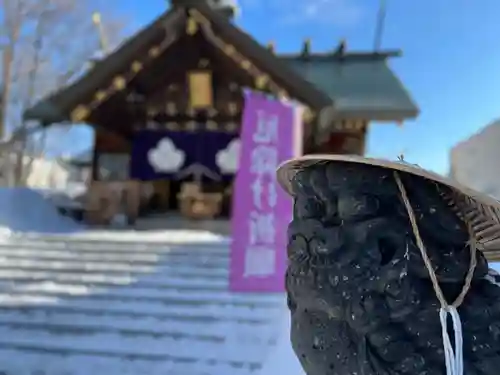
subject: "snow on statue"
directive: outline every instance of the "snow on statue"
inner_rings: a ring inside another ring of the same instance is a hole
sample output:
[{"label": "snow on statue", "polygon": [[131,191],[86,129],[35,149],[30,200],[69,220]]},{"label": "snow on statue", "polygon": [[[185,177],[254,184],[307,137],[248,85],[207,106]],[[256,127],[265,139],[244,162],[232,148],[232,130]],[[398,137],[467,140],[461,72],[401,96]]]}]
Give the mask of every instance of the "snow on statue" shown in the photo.
[{"label": "snow on statue", "polygon": [[488,264],[481,250],[498,250],[500,242],[500,204],[496,200],[461,186],[450,180],[412,165],[345,155],[317,155],[289,161],[278,169],[278,180],[284,189],[294,197],[294,217],[288,229],[289,243],[288,250],[289,264],[286,276],[288,303],[291,314],[291,339],[293,348],[307,375],[464,375],[497,375],[500,367],[500,276],[488,269]]}]

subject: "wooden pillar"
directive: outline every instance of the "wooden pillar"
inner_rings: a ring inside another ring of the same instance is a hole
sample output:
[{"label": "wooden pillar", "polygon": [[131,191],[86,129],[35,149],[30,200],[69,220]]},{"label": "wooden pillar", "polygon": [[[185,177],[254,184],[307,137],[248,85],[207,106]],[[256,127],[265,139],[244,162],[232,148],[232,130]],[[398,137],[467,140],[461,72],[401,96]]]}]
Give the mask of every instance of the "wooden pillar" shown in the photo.
[{"label": "wooden pillar", "polygon": [[361,136],[360,147],[360,155],[364,156],[366,152],[366,140],[368,133],[368,128],[369,124],[367,120],[366,126],[362,129],[360,136]]},{"label": "wooden pillar", "polygon": [[99,165],[98,160],[99,154],[97,148],[97,134],[94,130],[94,138],[92,155],[91,172],[91,181],[97,181],[99,176],[99,172],[98,167]]},{"label": "wooden pillar", "polygon": [[159,204],[162,209],[167,210],[169,209],[170,187],[170,181],[168,180],[159,180],[153,182],[153,186],[154,192],[159,198]]},{"label": "wooden pillar", "polygon": [[315,149],[315,153],[344,154],[349,154],[364,155],[365,151],[367,120],[347,119],[345,120],[336,120],[329,128],[331,129],[329,134],[324,137]]}]

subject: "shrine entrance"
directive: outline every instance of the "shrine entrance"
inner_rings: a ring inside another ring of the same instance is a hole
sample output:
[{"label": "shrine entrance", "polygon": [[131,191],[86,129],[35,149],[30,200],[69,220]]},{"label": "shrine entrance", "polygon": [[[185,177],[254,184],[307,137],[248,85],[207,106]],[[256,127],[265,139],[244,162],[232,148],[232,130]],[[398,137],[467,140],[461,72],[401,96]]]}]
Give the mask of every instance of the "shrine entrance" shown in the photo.
[{"label": "shrine entrance", "polygon": [[164,212],[179,212],[184,216],[195,219],[212,218],[230,215],[231,189],[239,153],[239,140],[236,133],[221,132],[204,130],[187,132],[183,131],[167,131],[145,130],[136,133],[132,145],[130,168],[131,179],[138,180],[149,183],[153,186],[153,191],[143,211],[143,215]]}]

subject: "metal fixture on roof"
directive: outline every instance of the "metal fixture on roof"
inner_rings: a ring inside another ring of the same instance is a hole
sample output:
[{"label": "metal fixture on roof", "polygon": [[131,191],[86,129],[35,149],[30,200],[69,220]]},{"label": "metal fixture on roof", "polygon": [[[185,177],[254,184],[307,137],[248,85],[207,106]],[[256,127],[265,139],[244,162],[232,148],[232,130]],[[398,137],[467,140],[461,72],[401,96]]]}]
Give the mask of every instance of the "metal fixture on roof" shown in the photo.
[{"label": "metal fixture on roof", "polygon": [[[240,14],[240,8],[238,4],[237,0],[197,0],[205,3],[215,10],[217,10],[221,13],[230,18],[232,18]],[[173,6],[189,6],[194,2],[187,0],[169,0],[168,2]]]},{"label": "metal fixture on roof", "polygon": [[303,43],[302,52],[300,53],[304,56],[309,56],[311,53],[311,40],[310,38],[306,38]]},{"label": "metal fixture on roof", "polygon": [[386,0],[380,0],[376,21],[374,40],[374,48],[375,52],[376,52],[380,51],[381,47],[384,29],[385,26],[386,12],[387,5]]},{"label": "metal fixture on roof", "polygon": [[345,39],[342,39],[339,43],[337,47],[334,52],[334,55],[339,56],[345,55],[344,54],[345,52],[347,47],[347,43]]},{"label": "metal fixture on roof", "polygon": [[99,50],[89,59],[90,65],[94,65],[105,58],[109,52],[109,46],[108,42],[103,26],[102,21],[102,17],[100,13],[96,11],[92,15],[92,22],[94,25],[96,27],[99,39]]},{"label": "metal fixture on roof", "polygon": [[236,0],[206,0],[208,4],[209,5],[214,9],[219,10],[225,13],[229,16],[233,17],[240,14],[240,8]]},{"label": "metal fixture on roof", "polygon": [[106,56],[109,52],[109,45],[106,34],[103,27],[101,14],[98,12],[94,12],[92,15],[92,21],[95,26],[97,29],[99,37],[99,41],[100,49],[103,53]]},{"label": "metal fixture on roof", "polygon": [[207,3],[214,8],[223,8],[230,7],[234,9],[237,9],[238,7],[237,1],[235,0],[207,0]]}]

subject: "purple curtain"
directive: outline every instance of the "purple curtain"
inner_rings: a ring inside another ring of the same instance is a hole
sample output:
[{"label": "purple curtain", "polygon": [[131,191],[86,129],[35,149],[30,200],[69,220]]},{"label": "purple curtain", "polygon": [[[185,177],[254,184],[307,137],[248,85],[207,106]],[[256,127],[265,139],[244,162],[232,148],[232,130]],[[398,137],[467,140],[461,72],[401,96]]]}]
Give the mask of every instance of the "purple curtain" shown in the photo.
[{"label": "purple curtain", "polygon": [[233,173],[220,168],[217,162],[217,153],[226,149],[232,140],[236,139],[239,135],[230,133],[209,131],[190,132],[157,130],[143,130],[135,134],[132,146],[130,166],[130,178],[147,181],[151,180],[188,178],[189,171],[193,170],[193,166],[204,167],[207,171],[203,177],[207,179],[224,179],[231,178]]}]

